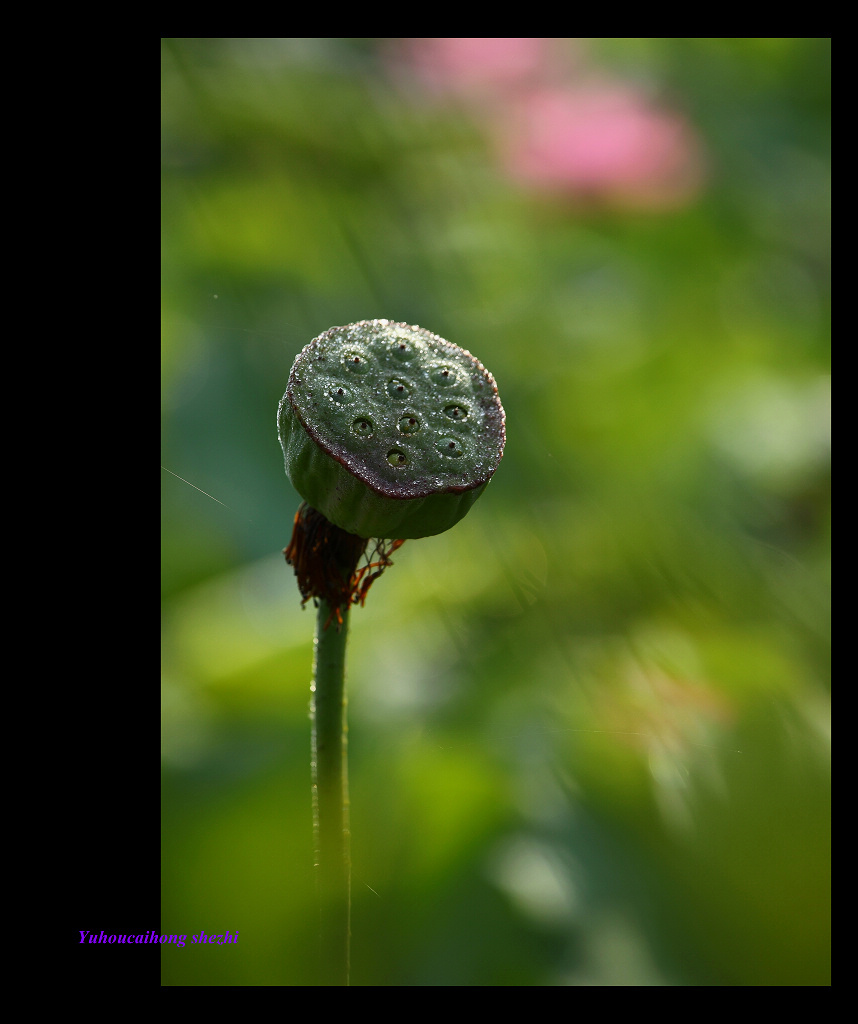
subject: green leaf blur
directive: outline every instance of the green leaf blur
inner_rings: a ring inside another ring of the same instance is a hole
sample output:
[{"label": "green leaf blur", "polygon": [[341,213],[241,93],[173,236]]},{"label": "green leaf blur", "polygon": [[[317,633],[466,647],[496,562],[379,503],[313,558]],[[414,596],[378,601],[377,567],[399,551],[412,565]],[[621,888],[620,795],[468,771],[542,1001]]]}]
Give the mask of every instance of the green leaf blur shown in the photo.
[{"label": "green leaf blur", "polygon": [[[520,96],[429,87],[411,39],[170,39],[162,41],[162,556],[163,561],[162,934],[188,936],[161,949],[163,985],[317,985],[307,718],[314,621],[282,556],[299,500],[284,474],[275,418],[295,354],[326,328],[377,317],[420,325],[473,352],[495,376],[507,417],[507,451],[493,480],[467,517],[447,534],[406,543],[351,621],[348,665],[354,986],[821,985],[830,984],[829,751],[829,41],[825,39],[607,39],[546,41],[555,80],[617,83],[682,118],[696,147],[682,181],[602,186],[596,178],[542,182],[508,155],[520,138],[502,134]],[[192,945],[192,934],[240,932],[236,945]]]}]

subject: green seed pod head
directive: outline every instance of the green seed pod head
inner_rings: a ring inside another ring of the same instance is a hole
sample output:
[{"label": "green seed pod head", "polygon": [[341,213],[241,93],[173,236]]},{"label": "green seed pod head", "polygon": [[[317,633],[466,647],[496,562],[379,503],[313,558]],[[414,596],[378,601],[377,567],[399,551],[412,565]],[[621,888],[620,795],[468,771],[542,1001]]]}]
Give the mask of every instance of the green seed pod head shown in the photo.
[{"label": "green seed pod head", "polygon": [[464,516],[487,485],[501,459],[505,441],[505,416],[492,375],[468,352],[420,327],[373,319],[330,329],[309,343],[296,357],[278,412],[278,428],[288,477],[303,499],[341,529],[362,537],[409,539],[443,533]]}]

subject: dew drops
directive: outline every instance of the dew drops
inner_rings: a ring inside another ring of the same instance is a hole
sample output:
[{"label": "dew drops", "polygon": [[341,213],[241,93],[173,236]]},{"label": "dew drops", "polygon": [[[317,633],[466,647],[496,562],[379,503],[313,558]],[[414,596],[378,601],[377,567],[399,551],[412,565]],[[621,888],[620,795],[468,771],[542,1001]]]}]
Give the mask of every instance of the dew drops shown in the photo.
[{"label": "dew drops", "polygon": [[483,451],[492,440],[483,429],[486,392],[492,383],[469,354],[416,328],[379,321],[329,331],[296,362],[290,401],[312,440],[359,481],[385,495],[385,485],[396,491],[396,497],[456,487],[491,474],[492,466],[485,470],[484,463],[493,453]]}]

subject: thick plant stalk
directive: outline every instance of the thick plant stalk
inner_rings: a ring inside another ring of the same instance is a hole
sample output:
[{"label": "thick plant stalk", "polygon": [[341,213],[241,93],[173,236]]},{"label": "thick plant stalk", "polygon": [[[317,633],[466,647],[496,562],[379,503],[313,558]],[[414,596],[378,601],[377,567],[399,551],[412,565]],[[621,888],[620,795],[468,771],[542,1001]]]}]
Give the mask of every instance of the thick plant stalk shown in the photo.
[{"label": "thick plant stalk", "polygon": [[344,672],[349,608],[363,604],[374,581],[392,564],[391,556],[406,540],[441,534],[464,516],[488,484],[501,459],[505,443],[505,416],[493,377],[471,353],[422,328],[380,319],[331,328],[312,341],[296,356],[276,419],[287,475],[303,501],[295,516],[292,538],[283,554],[295,571],[303,606],[312,599],[318,607],[312,702],[312,751],[316,872],[320,897],[324,985],[349,985],[350,871]]},{"label": "thick plant stalk", "polygon": [[347,727],[345,681],[345,660],[349,610],[348,605],[340,609],[341,625],[332,616],[332,609],[325,600],[319,600],[314,649],[314,668],[311,703],[312,737],[311,743],[315,854],[315,864],[321,911],[321,953],[322,985],[347,987],[349,980],[350,938],[350,876],[351,872],[347,757]]}]

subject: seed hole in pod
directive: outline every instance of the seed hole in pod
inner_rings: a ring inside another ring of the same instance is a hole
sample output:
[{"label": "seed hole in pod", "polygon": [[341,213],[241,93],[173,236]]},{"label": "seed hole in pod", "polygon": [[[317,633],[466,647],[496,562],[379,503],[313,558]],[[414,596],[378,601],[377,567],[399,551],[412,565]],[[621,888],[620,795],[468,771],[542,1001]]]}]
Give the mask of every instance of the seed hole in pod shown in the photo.
[{"label": "seed hole in pod", "polygon": [[374,433],[374,426],[371,420],[367,417],[358,417],[353,421],[352,428],[352,432],[357,436],[363,438],[371,438]]},{"label": "seed hole in pod", "polygon": [[461,421],[467,418],[468,414],[468,410],[465,406],[457,404],[452,404],[444,407],[444,414],[451,419],[457,421]]},{"label": "seed hole in pod", "polygon": [[404,341],[400,340],[394,342],[390,349],[392,356],[399,361],[404,362],[410,361],[416,355],[416,349]]},{"label": "seed hole in pod", "polygon": [[401,379],[393,378],[387,383],[387,391],[390,396],[396,398],[402,398],[408,396],[411,391],[411,387],[409,383]]},{"label": "seed hole in pod", "polygon": [[404,468],[407,464],[407,456],[403,451],[394,448],[389,451],[387,455],[387,460],[389,464],[395,468]]},{"label": "seed hole in pod", "polygon": [[430,373],[431,378],[433,382],[443,387],[452,385],[458,382],[459,376],[455,368],[447,365],[440,364],[433,367]]},{"label": "seed hole in pod", "polygon": [[437,449],[445,456],[456,458],[460,457],[465,453],[458,438],[448,437],[443,437],[436,444]]},{"label": "seed hole in pod", "polygon": [[420,424],[417,418],[412,415],[405,415],[398,422],[398,428],[401,433],[407,434],[417,432],[420,428]]},{"label": "seed hole in pod", "polygon": [[361,374],[365,372],[369,369],[369,361],[363,352],[352,349],[346,351],[343,355],[343,363],[346,369],[351,372]]},{"label": "seed hole in pod", "polygon": [[348,403],[352,398],[352,392],[348,388],[341,386],[335,386],[330,389],[330,396],[333,401],[339,404]]}]

